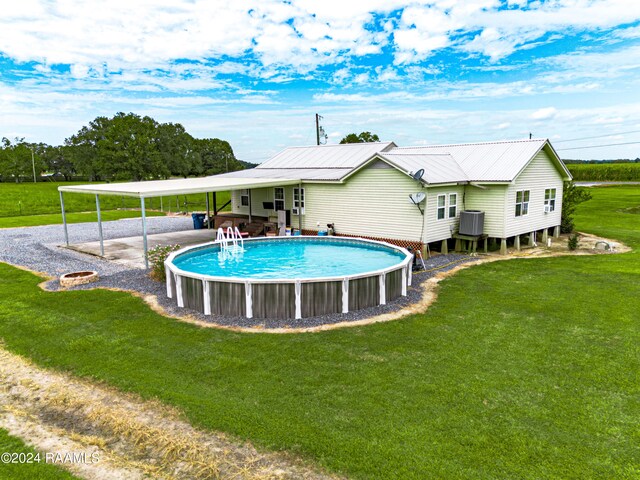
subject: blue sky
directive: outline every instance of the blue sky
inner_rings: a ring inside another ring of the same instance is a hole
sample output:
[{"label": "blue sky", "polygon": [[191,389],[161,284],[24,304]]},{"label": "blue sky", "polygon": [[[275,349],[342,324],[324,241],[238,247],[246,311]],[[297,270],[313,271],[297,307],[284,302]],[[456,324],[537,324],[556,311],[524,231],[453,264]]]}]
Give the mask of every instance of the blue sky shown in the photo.
[{"label": "blue sky", "polygon": [[196,137],[220,137],[230,142],[238,158],[259,163],[286,146],[315,143],[314,113],[321,113],[330,144],[348,133],[369,130],[400,145],[438,144],[525,138],[530,134],[550,138],[563,158],[593,158],[640,157],[640,143],[599,148],[585,146],[640,142],[640,3],[635,0],[566,0],[544,1],[509,0],[357,1],[180,1],[158,0],[85,2],[24,0],[4,5],[0,25],[0,135],[58,144],[98,115],[111,116],[119,111],[150,115],[162,122],[180,122]]}]

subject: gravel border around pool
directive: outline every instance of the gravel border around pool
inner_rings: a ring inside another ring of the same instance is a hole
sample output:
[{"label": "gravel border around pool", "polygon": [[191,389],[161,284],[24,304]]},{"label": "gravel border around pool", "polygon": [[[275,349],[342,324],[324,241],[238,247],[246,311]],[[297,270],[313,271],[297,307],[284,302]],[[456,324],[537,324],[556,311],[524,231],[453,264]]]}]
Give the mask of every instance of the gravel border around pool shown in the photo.
[{"label": "gravel border around pool", "polygon": [[[419,301],[422,294],[422,283],[437,274],[454,268],[463,263],[474,261],[478,258],[460,254],[438,255],[426,260],[427,271],[414,273],[412,284],[407,290],[407,295],[385,305],[346,313],[304,318],[299,320],[285,319],[250,319],[243,317],[206,316],[196,311],[176,306],[174,301],[166,296],[166,283],[152,280],[145,270],[133,269],[96,257],[59,247],[65,243],[62,225],[0,229],[0,261],[20,266],[57,278],[46,282],[45,288],[52,291],[61,290],[57,277],[64,273],[85,270],[96,270],[100,277],[97,282],[70,288],[65,290],[88,290],[96,288],[104,288],[128,290],[144,295],[155,295],[158,303],[170,316],[189,317],[208,323],[222,326],[267,329],[288,328],[306,328],[362,320],[378,315],[397,311]],[[102,223],[105,239],[120,238],[141,235],[140,219],[125,219]],[[150,234],[192,229],[191,217],[149,217],[147,221]],[[99,240],[95,223],[69,224],[70,242],[75,243]]]}]

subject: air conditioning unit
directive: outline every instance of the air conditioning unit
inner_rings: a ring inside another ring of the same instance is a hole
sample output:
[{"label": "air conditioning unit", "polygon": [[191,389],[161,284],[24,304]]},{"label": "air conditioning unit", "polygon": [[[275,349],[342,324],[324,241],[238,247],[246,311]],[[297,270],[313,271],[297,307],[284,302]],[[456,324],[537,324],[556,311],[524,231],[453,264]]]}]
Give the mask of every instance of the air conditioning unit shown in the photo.
[{"label": "air conditioning unit", "polygon": [[548,205],[544,205],[544,212],[546,213],[550,213],[551,211],[551,206],[547,204]]},{"label": "air conditioning unit", "polygon": [[465,210],[460,213],[459,235],[479,236],[483,234],[484,224],[484,218],[485,212],[477,210]]}]

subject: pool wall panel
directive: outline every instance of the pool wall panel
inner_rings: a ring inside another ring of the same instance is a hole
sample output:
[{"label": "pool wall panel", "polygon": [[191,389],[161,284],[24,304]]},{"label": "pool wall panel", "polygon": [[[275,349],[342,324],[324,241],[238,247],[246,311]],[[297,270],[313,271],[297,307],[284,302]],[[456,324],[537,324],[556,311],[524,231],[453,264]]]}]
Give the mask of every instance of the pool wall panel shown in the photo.
[{"label": "pool wall panel", "polygon": [[342,312],[342,281],[333,281],[331,282],[322,282],[302,283],[301,298],[302,316],[303,318],[321,315],[325,315]]},{"label": "pool wall panel", "polygon": [[204,312],[203,291],[203,287],[202,280],[188,277],[182,277],[182,285],[184,302],[184,306],[203,313]]},{"label": "pool wall panel", "polygon": [[402,269],[390,272],[386,275],[385,288],[386,302],[392,301],[400,297],[402,293],[402,282],[403,280]]},{"label": "pool wall panel", "polygon": [[246,312],[246,308],[245,285],[241,283],[217,282],[209,282],[209,294],[211,301],[211,315],[236,316],[245,316]]},{"label": "pool wall panel", "polygon": [[349,280],[349,311],[354,311],[379,305],[380,296],[379,293],[379,276],[375,276]]},{"label": "pool wall panel", "polygon": [[295,319],[295,284],[279,284],[275,283],[271,284],[258,284],[256,283],[252,285],[252,292],[253,318],[262,318]]},{"label": "pool wall panel", "polygon": [[172,295],[171,298],[176,299],[177,290],[176,286],[175,277],[177,275],[172,272],[170,272],[168,276],[169,282],[170,282],[171,290]]}]

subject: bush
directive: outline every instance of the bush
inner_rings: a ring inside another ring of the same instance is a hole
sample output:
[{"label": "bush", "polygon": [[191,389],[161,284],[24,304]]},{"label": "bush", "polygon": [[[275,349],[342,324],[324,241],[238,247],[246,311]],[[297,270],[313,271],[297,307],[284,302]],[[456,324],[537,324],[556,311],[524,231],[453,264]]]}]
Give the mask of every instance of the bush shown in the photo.
[{"label": "bush", "polygon": [[568,239],[568,249],[572,251],[577,249],[579,245],[578,240],[579,240],[579,236],[577,233],[570,235]]},{"label": "bush", "polygon": [[572,233],[574,229],[573,214],[575,212],[577,205],[591,199],[592,197],[588,190],[582,187],[578,187],[572,182],[567,182],[564,187],[562,203],[561,228],[561,233]]},{"label": "bush", "polygon": [[181,245],[167,245],[165,246],[157,246],[148,250],[148,258],[151,270],[150,274],[151,278],[160,281],[166,281],[166,273],[164,263],[168,256],[173,252],[181,248]]}]

